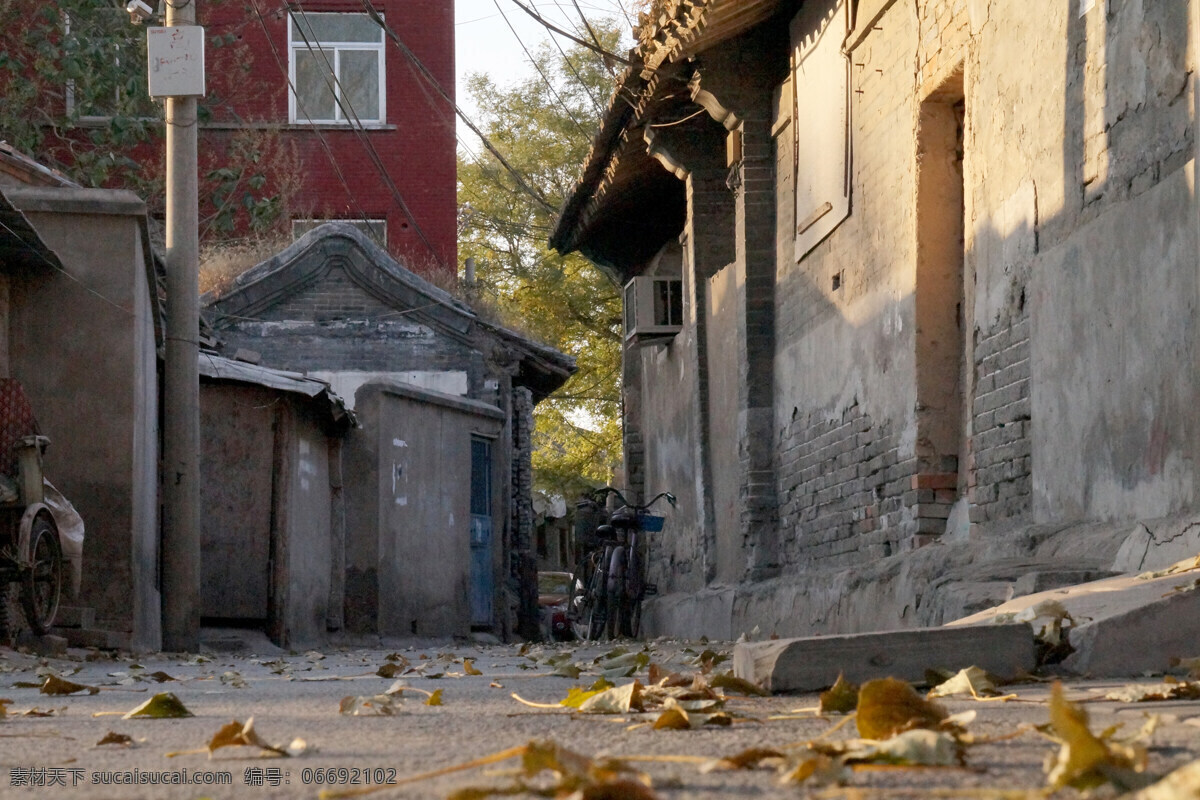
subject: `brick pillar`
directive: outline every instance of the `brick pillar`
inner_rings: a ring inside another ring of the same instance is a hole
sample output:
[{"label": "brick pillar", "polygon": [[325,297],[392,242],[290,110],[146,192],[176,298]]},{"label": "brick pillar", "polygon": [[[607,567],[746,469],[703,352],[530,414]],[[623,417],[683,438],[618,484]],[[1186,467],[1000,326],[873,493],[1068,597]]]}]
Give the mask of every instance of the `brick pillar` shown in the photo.
[{"label": "brick pillar", "polygon": [[540,628],[537,601],[537,564],[533,541],[532,474],[532,452],[533,404],[530,390],[525,387],[514,387],[512,391],[512,409],[511,524],[514,552],[513,575],[517,588],[518,605],[516,630],[519,635],[528,640],[538,639]]},{"label": "brick pillar", "polygon": [[688,312],[696,331],[694,373],[697,377],[694,409],[697,416],[696,425],[703,511],[701,569],[707,583],[716,578],[716,523],[714,511],[709,389],[707,306],[706,291],[708,280],[736,258],[734,199],[726,184],[727,172],[724,156],[725,129],[707,117],[701,116],[688,123],[656,129],[649,139],[651,152],[686,182],[687,214],[684,235],[683,289]]},{"label": "brick pillar", "polygon": [[691,84],[693,94],[728,131],[731,147],[722,149],[725,183],[733,190],[735,263],[738,271],[740,328],[738,332],[740,357],[737,431],[739,439],[740,482],[738,492],[740,533],[747,549],[747,578],[754,580],[772,576],[778,569],[778,523],[774,436],[775,275],[776,271],[776,214],[774,142],[771,132],[773,89],[787,75],[772,71],[788,64],[786,36],[773,26],[765,26],[706,53]]}]

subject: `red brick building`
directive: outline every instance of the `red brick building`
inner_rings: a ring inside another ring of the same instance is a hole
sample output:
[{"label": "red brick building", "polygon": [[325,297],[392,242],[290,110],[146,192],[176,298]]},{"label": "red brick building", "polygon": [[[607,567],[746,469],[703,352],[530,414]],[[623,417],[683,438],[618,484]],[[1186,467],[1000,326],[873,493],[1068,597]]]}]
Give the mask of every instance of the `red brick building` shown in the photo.
[{"label": "red brick building", "polygon": [[[355,222],[416,270],[453,269],[456,262],[456,175],[453,107],[423,73],[422,65],[451,98],[454,91],[454,12],[451,0],[315,0],[303,3],[280,0],[213,0],[199,5],[200,21],[206,27],[208,91],[200,136],[201,165],[220,163],[231,148],[252,146],[268,163],[263,170],[285,197],[283,207],[298,235],[317,222],[338,219]],[[391,38],[394,32],[413,57]]]}]

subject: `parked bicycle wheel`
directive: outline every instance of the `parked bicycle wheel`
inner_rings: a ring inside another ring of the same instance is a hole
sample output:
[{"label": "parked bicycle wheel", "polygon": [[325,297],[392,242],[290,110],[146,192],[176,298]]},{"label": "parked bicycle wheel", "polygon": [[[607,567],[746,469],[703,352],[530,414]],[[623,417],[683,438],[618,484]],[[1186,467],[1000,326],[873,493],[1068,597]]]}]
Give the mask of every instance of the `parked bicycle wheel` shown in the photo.
[{"label": "parked bicycle wheel", "polygon": [[605,635],[609,616],[607,605],[607,599],[602,592],[592,598],[588,614],[585,640],[590,641],[598,641]]}]

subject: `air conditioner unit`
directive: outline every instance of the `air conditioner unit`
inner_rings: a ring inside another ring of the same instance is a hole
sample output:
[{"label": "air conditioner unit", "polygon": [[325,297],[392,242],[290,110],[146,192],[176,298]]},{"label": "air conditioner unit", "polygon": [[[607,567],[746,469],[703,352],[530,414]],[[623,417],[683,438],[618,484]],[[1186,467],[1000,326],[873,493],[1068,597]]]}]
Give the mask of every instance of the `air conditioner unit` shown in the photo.
[{"label": "air conditioner unit", "polygon": [[627,344],[644,344],[663,341],[672,337],[681,330],[683,319],[682,281],[677,278],[646,276],[638,276],[629,281],[624,288],[624,311],[625,339]]}]

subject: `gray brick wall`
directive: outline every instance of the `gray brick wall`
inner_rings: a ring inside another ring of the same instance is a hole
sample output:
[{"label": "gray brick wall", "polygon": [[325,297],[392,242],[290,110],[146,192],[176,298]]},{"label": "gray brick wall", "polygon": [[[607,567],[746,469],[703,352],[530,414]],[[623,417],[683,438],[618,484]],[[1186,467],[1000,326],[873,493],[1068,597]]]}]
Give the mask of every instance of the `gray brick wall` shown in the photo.
[{"label": "gray brick wall", "polygon": [[1030,320],[1026,310],[1012,319],[1002,321],[987,333],[976,330],[975,355],[976,382],[973,402],[972,451],[968,485],[972,522],[983,522],[1022,516],[1030,513],[1032,500],[1030,366]]},{"label": "gray brick wall", "polygon": [[900,430],[887,421],[875,421],[857,403],[832,419],[820,413],[800,414],[798,409],[780,433],[778,445],[780,548],[785,565],[844,566],[887,555],[909,545],[913,524],[913,510],[921,494],[911,487],[917,464],[915,458],[900,459]]}]

